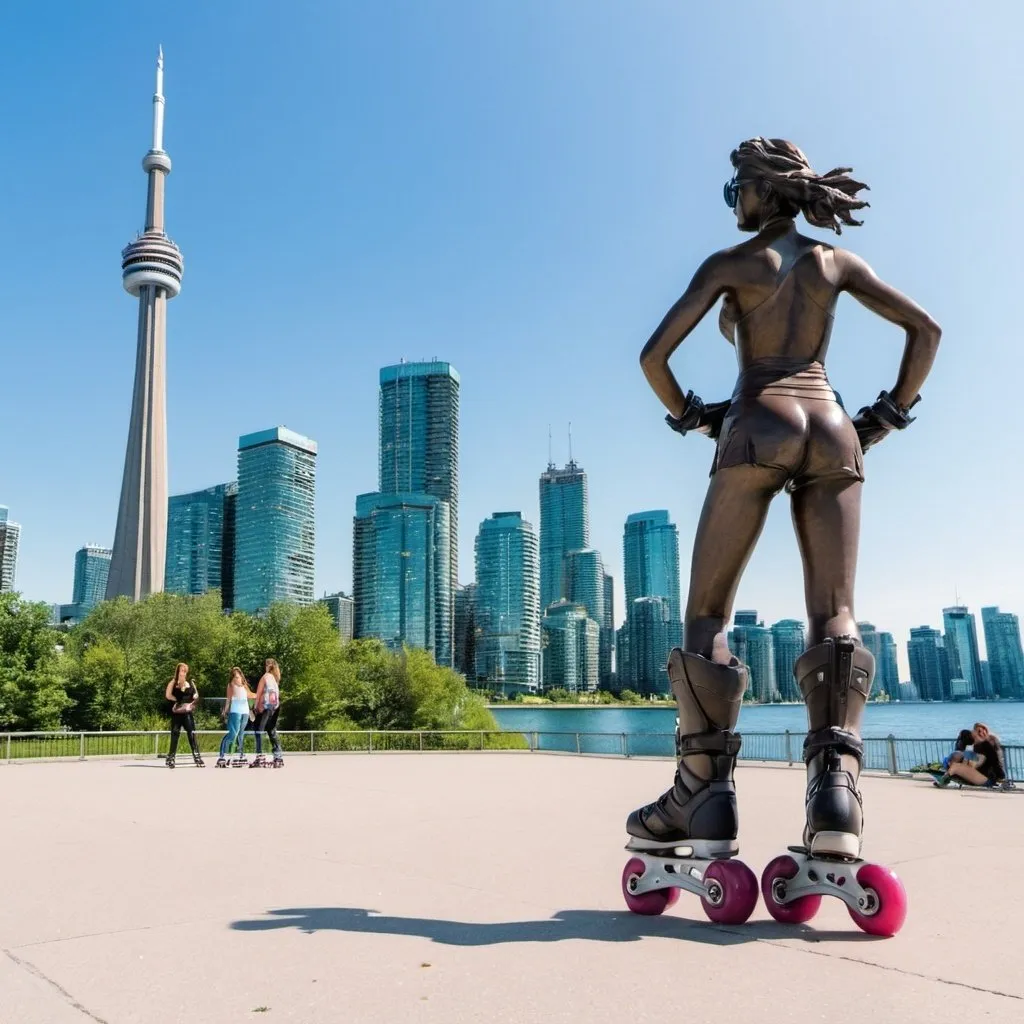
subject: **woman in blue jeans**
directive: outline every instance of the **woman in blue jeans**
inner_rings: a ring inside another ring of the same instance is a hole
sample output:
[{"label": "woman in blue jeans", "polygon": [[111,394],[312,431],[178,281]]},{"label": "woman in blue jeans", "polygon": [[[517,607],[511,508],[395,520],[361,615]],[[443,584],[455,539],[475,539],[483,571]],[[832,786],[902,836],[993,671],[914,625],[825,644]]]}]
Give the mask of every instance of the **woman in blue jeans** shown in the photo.
[{"label": "woman in blue jeans", "polygon": [[250,716],[249,698],[255,698],[255,694],[250,689],[247,681],[240,668],[233,666],[227,688],[225,703],[220,716],[227,721],[227,730],[220,746],[219,757],[215,767],[226,768],[229,762],[226,757],[230,752],[237,740],[239,751],[239,762],[243,760],[242,748],[245,726]]}]

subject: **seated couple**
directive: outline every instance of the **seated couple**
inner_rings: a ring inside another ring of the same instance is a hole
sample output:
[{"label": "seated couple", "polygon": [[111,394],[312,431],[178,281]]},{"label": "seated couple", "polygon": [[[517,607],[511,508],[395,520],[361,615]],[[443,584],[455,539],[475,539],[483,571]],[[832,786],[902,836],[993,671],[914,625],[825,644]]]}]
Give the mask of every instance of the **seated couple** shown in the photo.
[{"label": "seated couple", "polygon": [[961,784],[993,788],[1004,784],[1007,778],[1002,744],[984,723],[976,723],[972,730],[961,730],[954,751],[944,762],[945,773],[934,784],[943,788],[954,780]]}]

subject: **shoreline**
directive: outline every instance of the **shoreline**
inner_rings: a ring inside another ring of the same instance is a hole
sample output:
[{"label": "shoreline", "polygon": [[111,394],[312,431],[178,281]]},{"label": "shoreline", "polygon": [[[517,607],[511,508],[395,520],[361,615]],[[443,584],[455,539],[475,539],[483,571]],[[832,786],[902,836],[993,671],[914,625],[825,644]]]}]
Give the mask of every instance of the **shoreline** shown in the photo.
[{"label": "shoreline", "polygon": [[[490,710],[527,709],[601,710],[611,708],[624,708],[638,710],[659,710],[676,706],[670,697],[656,702],[646,701],[638,703],[621,702],[601,703],[586,702],[576,703],[541,701],[487,703],[486,707]],[[977,705],[983,704],[1004,705],[1024,703],[1022,698],[988,698],[980,699],[941,701],[883,701],[871,700],[867,702],[868,706],[934,706]],[[745,702],[743,706],[763,708],[778,707],[805,707],[802,701],[784,701],[767,703]]]}]

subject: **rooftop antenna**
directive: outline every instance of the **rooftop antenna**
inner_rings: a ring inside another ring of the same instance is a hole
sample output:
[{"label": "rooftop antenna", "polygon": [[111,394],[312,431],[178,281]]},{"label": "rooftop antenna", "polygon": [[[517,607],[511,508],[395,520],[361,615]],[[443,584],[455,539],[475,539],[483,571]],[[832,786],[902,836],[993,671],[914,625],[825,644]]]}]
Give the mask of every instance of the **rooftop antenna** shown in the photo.
[{"label": "rooftop antenna", "polygon": [[570,466],[574,465],[573,461],[572,448],[571,420],[568,425],[568,435],[569,457],[569,464]]},{"label": "rooftop antenna", "polygon": [[554,469],[552,443],[552,433],[551,424],[549,423],[548,433],[549,435],[548,469]]}]

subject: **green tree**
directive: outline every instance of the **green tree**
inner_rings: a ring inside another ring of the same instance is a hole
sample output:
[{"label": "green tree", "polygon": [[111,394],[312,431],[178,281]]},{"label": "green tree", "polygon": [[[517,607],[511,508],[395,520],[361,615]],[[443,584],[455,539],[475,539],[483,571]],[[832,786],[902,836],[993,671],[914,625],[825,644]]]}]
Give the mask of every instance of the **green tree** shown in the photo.
[{"label": "green tree", "polygon": [[18,594],[0,594],[0,727],[10,730],[28,731],[53,729],[59,726],[62,713],[73,703],[66,693],[59,669],[59,645],[63,635],[50,626],[50,609],[43,603],[24,602]]}]

